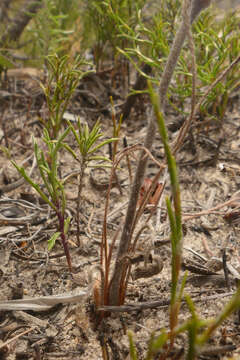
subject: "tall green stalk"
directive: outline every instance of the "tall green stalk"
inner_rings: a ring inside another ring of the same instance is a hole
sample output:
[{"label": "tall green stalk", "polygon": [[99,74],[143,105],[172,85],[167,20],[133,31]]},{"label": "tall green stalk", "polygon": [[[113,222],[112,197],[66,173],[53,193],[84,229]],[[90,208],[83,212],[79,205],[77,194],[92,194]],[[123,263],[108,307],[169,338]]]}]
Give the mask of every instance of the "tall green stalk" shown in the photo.
[{"label": "tall green stalk", "polygon": [[173,196],[174,211],[169,198],[166,199],[167,208],[171,230],[172,259],[172,264],[171,269],[172,273],[171,290],[170,322],[171,333],[177,325],[178,314],[179,310],[178,293],[177,289],[181,265],[182,243],[182,234],[180,190],[176,162],[174,156],[172,155],[169,143],[167,131],[164,120],[163,114],[160,108],[160,102],[158,96],[153,90],[151,83],[149,81],[149,92],[154,112],[157,122],[158,128],[163,144],[167,162],[170,179],[172,198]]}]

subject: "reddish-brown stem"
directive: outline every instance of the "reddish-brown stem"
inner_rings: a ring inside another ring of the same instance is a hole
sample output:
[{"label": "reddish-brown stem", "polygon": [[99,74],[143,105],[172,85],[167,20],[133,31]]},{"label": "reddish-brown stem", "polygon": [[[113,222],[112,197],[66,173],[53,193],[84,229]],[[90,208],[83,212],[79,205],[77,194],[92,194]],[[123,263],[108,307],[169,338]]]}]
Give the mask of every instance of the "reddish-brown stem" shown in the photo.
[{"label": "reddish-brown stem", "polygon": [[83,159],[80,166],[80,171],[78,185],[77,205],[77,210],[76,208],[77,214],[76,213],[77,227],[77,242],[79,246],[81,246],[80,233],[80,209],[81,195],[83,186],[83,182],[84,172],[86,166],[85,159]]},{"label": "reddish-brown stem", "polygon": [[56,212],[58,218],[59,226],[59,230],[61,238],[62,243],[67,261],[69,269],[69,270],[72,274],[72,265],[71,258],[69,250],[68,244],[64,230],[64,214],[62,214],[59,208],[59,204],[56,204],[57,211]]}]

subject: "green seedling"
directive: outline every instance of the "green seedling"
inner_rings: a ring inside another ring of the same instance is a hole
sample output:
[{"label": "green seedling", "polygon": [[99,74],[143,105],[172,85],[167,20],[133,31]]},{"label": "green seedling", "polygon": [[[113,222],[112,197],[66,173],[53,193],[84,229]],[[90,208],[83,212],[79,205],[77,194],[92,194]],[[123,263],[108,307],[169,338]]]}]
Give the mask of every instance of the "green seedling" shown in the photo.
[{"label": "green seedling", "polygon": [[46,99],[48,110],[48,115],[46,119],[41,119],[42,122],[46,128],[47,128],[51,138],[56,139],[60,130],[62,129],[64,122],[64,114],[69,104],[71,98],[81,78],[85,75],[89,73],[89,71],[85,71],[79,70],[87,63],[79,57],[74,61],[73,66],[70,62],[68,56],[64,56],[60,58],[57,55],[47,56],[47,62],[49,69],[49,74],[46,87],[42,83],[42,88],[44,92]]},{"label": "green seedling", "polygon": [[[227,320],[229,316],[240,308],[240,288],[238,288],[235,294],[230,301],[228,301],[221,312],[213,319],[201,319],[198,314],[195,306],[190,296],[186,294],[185,297],[185,301],[190,313],[190,318],[174,330],[174,334],[175,338],[181,334],[184,335],[186,332],[188,339],[188,343],[186,347],[185,359],[190,360],[198,359],[201,354],[206,348],[208,342],[215,331],[223,322]],[[147,353],[144,359],[151,360],[155,359],[156,354],[161,351],[161,359],[165,359],[168,358],[168,352],[167,343],[171,336],[164,328],[159,335],[152,333],[148,345]],[[134,336],[130,331],[128,334],[129,340],[130,356],[131,360],[137,360],[139,359],[134,341]]]},{"label": "green seedling", "polygon": [[34,138],[34,152],[39,172],[44,185],[43,187],[38,184],[31,178],[28,175],[23,167],[19,167],[13,160],[12,163],[21,175],[35,190],[40,196],[52,209],[56,214],[58,221],[58,230],[50,239],[48,243],[48,250],[52,249],[57,239],[61,236],[61,239],[68,265],[70,272],[72,272],[72,266],[70,254],[67,239],[67,234],[70,222],[70,218],[66,218],[65,210],[66,206],[66,201],[64,187],[62,182],[58,177],[58,166],[59,168],[58,158],[59,152],[64,146],[63,142],[70,130],[68,127],[57,139],[52,141],[46,128],[43,131],[43,140],[47,146],[48,150],[45,154],[41,149]]},{"label": "green seedling", "polygon": [[[160,352],[166,344],[168,339],[168,336],[165,330],[163,330],[160,335],[157,336],[153,333],[151,334],[150,339],[148,343],[148,347],[146,357],[143,359],[147,360],[151,360],[155,359],[156,354]],[[134,335],[133,333],[129,331],[128,334],[129,344],[130,352],[129,350],[131,360],[138,360],[139,358],[134,340]]]},{"label": "green seedling", "polygon": [[[98,121],[93,127],[92,130],[89,129],[88,124],[82,124],[78,118],[76,130],[73,124],[68,121],[69,128],[73,134],[77,144],[77,152],[72,149],[72,148],[65,144],[65,147],[72,155],[78,162],[80,167],[79,170],[78,195],[77,200],[77,238],[79,246],[80,244],[80,205],[83,182],[86,167],[88,166],[90,162],[95,161],[108,162],[112,163],[107,157],[95,155],[97,151],[107,144],[114,142],[118,140],[118,138],[114,137],[103,141],[99,143],[97,143],[104,135],[101,131],[100,125]],[[103,166],[102,162],[100,166]]]}]

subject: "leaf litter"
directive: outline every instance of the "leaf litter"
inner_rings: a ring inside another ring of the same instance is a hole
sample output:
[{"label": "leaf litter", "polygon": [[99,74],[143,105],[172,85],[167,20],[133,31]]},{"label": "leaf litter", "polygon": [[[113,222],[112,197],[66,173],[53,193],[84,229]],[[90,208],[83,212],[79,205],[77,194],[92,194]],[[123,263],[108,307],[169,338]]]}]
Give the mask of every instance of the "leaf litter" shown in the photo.
[{"label": "leaf litter", "polygon": [[[1,172],[0,190],[2,195],[0,202],[0,277],[1,285],[0,308],[0,327],[1,333],[0,354],[6,358],[49,359],[100,359],[102,335],[109,347],[110,359],[127,359],[129,350],[127,331],[132,329],[140,358],[144,358],[151,333],[168,327],[169,319],[166,309],[170,298],[171,275],[169,230],[164,200],[159,202],[149,228],[142,232],[137,252],[141,263],[134,263],[125,305],[102,322],[100,329],[94,329],[91,319],[93,310],[90,289],[98,263],[107,180],[110,172],[87,169],[81,205],[81,248],[76,244],[76,223],[72,222],[69,242],[73,261],[74,277],[70,277],[61,245],[58,241],[51,253],[47,252],[47,241],[56,230],[57,219],[26,183],[20,182],[14,170],[9,167],[5,154],[0,153],[0,163],[6,166]],[[215,316],[235,290],[235,280],[239,278],[239,248],[238,243],[240,219],[239,210],[240,199],[238,194],[239,180],[239,126],[235,119],[239,120],[239,97],[234,96],[234,111],[228,112],[223,124],[224,132],[213,122],[207,127],[197,122],[177,157],[180,179],[184,226],[183,275],[186,268],[189,272],[186,290],[192,297],[201,316],[207,318]],[[29,159],[32,134],[40,138],[42,132],[37,113],[44,111],[44,100],[41,93],[37,93],[29,108],[31,94],[22,83],[17,86],[17,96],[8,89],[9,97],[15,96],[8,111],[4,111],[2,121],[6,121],[5,134],[1,134],[1,144],[10,143],[13,156],[21,163]],[[81,112],[81,117],[92,126],[100,115],[102,128],[106,136],[112,137],[111,111],[108,106],[109,98],[103,94],[111,92],[108,81],[92,76],[83,80],[68,110],[68,115]],[[203,358],[215,356],[222,359],[239,354],[240,338],[238,334],[239,321],[237,313],[218,329],[212,342],[212,353],[209,348]],[[129,173],[125,163],[119,172],[122,194],[117,186],[112,189],[111,196],[110,213],[107,226],[108,238],[112,239],[123,218],[130,186]],[[129,117],[122,125],[121,136],[125,136],[129,145],[141,143],[146,127],[146,112],[149,105],[148,100],[142,95],[141,112],[136,101]],[[76,170],[74,162],[66,153],[61,158],[62,176],[67,178],[66,189],[68,200],[67,210],[74,220],[76,214],[77,174],[69,177]],[[158,136],[152,153],[161,162],[163,158],[162,146]],[[146,182],[151,182],[158,169],[153,162],[149,160]],[[224,271],[223,253],[227,255],[225,261],[230,277],[228,285]],[[187,308],[183,306],[180,315],[181,321],[189,316]],[[116,107],[124,102],[119,94],[114,92]],[[184,338],[178,340],[175,350],[184,349]],[[149,263],[145,253],[161,261]],[[175,123],[179,117],[171,112],[168,117]],[[170,191],[167,177],[163,198]],[[130,160],[133,172],[136,160],[131,156]],[[31,158],[25,164],[29,170],[33,164]],[[154,201],[154,193],[149,201],[150,211]],[[9,98],[5,98],[5,105],[10,106]],[[169,132],[175,138],[176,128]],[[109,156],[106,147],[102,155]],[[35,180],[40,176],[33,170]],[[148,213],[143,213],[143,219],[148,217]],[[119,142],[119,149],[124,146]],[[96,97],[88,95],[96,93]]]}]

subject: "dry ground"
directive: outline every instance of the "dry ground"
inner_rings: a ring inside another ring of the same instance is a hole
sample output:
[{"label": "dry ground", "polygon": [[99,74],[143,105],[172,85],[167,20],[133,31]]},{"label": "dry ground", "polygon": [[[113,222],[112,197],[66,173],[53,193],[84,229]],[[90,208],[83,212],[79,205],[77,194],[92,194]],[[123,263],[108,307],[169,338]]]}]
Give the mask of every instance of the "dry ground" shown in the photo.
[{"label": "dry ground", "polygon": [[[238,199],[230,206],[219,206],[236,195],[240,181],[240,169],[239,150],[240,144],[239,95],[232,97],[223,123],[198,117],[177,158],[179,168],[184,226],[184,267],[190,270],[185,291],[192,296],[200,316],[204,318],[216,316],[230,298],[230,293],[236,289],[234,276],[230,274],[229,284],[226,286],[221,259],[225,248],[228,264],[239,270],[239,242]],[[81,205],[81,247],[76,242],[76,211],[77,177],[71,177],[66,184],[67,208],[73,219],[70,232],[70,245],[75,274],[78,281],[73,281],[68,271],[61,244],[57,243],[51,252],[47,253],[47,241],[56,229],[57,222],[55,216],[26,183],[9,192],[8,186],[18,180],[19,176],[8,160],[3,150],[0,155],[1,172],[0,185],[1,196],[0,201],[1,224],[0,231],[0,273],[1,291],[0,300],[9,300],[69,293],[77,294],[81,291],[87,291],[91,284],[91,273],[98,262],[106,187],[97,185],[108,180],[108,171],[87,169]],[[128,354],[129,347],[126,332],[132,329],[140,360],[144,358],[150,336],[154,330],[157,335],[161,329],[169,326],[168,308],[171,280],[169,232],[164,199],[169,190],[169,179],[158,211],[152,218],[150,229],[144,232],[137,250],[144,253],[148,250],[163,261],[163,270],[158,274],[149,278],[131,279],[125,304],[133,304],[155,301],[163,302],[158,307],[114,314],[103,322],[99,330],[95,330],[91,322],[92,308],[91,296],[87,295],[78,303],[59,304],[46,311],[0,311],[0,359],[34,359],[38,360],[57,359],[102,359],[101,342],[106,339],[110,359],[129,359]],[[0,141],[2,146],[8,146],[12,157],[19,163],[24,162],[29,172],[33,161],[32,134],[40,141],[43,130],[38,117],[46,115],[46,108],[43,96],[28,80],[15,80],[5,84],[0,107],[1,119]],[[105,136],[112,136],[112,127],[108,96],[113,95],[115,104],[120,106],[123,101],[117,90],[112,90],[108,73],[103,77],[85,79],[78,89],[86,91],[76,92],[68,112],[79,115],[92,126],[99,116]],[[201,359],[228,359],[233,355],[240,359],[240,322],[238,314],[234,314],[218,330]],[[126,163],[123,162],[119,176],[121,183],[122,195],[117,188],[113,188],[111,196],[110,215],[108,219],[108,234],[110,240],[124,216],[130,187]],[[129,145],[143,142],[146,127],[149,105],[147,99],[142,97],[136,104],[129,118],[122,125],[121,135],[126,137]],[[62,178],[76,170],[76,163],[67,153],[62,153],[60,160]],[[175,138],[182,118],[175,114],[169,109],[167,115],[171,140]],[[180,359],[186,349],[186,338],[182,336],[177,339],[177,343],[170,358]],[[163,158],[163,149],[158,135],[154,147],[153,154],[160,162]],[[150,161],[146,176],[152,178],[157,170],[157,166]],[[183,303],[180,313],[180,321],[184,321],[190,314]],[[210,261],[215,256],[221,265],[216,269]],[[36,181],[40,177],[35,168],[33,176]],[[133,157],[131,161],[133,172],[136,161]],[[67,142],[75,146],[70,135]],[[148,213],[142,218],[141,225]],[[123,145],[119,142],[119,151]],[[217,209],[207,211],[219,205]]]}]

